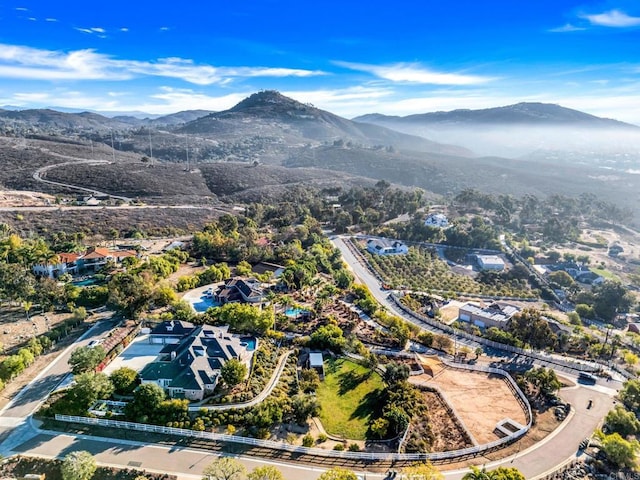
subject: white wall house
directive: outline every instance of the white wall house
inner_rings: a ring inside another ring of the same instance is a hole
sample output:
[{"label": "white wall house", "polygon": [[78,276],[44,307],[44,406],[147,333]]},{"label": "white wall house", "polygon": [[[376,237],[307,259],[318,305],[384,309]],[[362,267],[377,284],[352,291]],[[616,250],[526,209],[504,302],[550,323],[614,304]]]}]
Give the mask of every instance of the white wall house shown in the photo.
[{"label": "white wall house", "polygon": [[367,240],[367,249],[370,253],[375,254],[382,255],[405,254],[408,252],[408,247],[403,242],[396,240],[385,239],[377,238]]},{"label": "white wall house", "polygon": [[449,224],[448,218],[444,214],[438,213],[436,214],[432,214],[428,215],[425,221],[425,225],[427,226],[441,228],[448,228]]}]

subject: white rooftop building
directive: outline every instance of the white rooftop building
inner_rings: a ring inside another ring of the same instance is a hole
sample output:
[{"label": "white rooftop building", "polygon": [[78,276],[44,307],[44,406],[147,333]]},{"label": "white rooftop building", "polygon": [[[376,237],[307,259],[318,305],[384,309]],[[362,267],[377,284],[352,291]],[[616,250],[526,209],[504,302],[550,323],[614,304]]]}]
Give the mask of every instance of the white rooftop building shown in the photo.
[{"label": "white rooftop building", "polygon": [[400,241],[396,240],[385,239],[379,238],[372,238],[367,241],[367,249],[370,253],[375,254],[382,255],[405,254],[409,251],[407,245]]},{"label": "white rooftop building", "polygon": [[449,224],[448,218],[444,214],[438,213],[436,214],[432,214],[428,215],[425,221],[425,225],[427,226],[441,228],[448,228]]},{"label": "white rooftop building", "polygon": [[492,327],[503,328],[513,315],[519,311],[517,307],[511,305],[494,303],[486,307],[483,307],[477,304],[469,302],[460,307],[459,312],[459,320],[468,322],[482,328],[487,328]]},{"label": "white rooftop building", "polygon": [[505,264],[504,260],[500,257],[496,255],[477,255],[477,259],[478,265],[482,270],[490,270],[501,271],[505,269]]}]

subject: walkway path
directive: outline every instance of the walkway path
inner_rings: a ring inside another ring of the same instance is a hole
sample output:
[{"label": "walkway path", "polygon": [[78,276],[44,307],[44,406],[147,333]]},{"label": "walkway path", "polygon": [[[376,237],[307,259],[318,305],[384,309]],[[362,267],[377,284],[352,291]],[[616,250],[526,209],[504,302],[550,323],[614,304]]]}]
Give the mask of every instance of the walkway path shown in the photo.
[{"label": "walkway path", "polygon": [[293,352],[289,350],[283,353],[280,357],[277,365],[266,387],[255,397],[251,401],[230,404],[190,406],[188,411],[197,412],[203,409],[211,411],[223,411],[233,409],[240,409],[252,407],[260,403],[268,397],[276,386],[286,366],[287,359]]}]

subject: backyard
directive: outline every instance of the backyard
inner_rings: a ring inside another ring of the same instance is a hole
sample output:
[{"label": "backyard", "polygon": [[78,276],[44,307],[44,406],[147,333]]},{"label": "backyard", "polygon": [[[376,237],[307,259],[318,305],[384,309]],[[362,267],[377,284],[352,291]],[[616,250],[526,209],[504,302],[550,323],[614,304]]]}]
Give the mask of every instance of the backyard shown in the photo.
[{"label": "backyard", "polygon": [[377,406],[379,394],[383,391],[384,386],[381,376],[365,367],[345,359],[332,359],[325,362],[325,378],[317,389],[316,393],[322,407],[320,418],[324,428],[328,434],[352,440],[365,440],[369,421]]}]

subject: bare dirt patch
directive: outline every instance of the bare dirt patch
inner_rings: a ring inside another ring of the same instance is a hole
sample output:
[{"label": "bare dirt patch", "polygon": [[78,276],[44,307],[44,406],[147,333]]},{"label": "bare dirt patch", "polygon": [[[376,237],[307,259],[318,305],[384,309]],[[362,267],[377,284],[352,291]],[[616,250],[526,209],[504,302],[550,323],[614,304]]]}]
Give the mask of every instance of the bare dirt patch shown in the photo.
[{"label": "bare dirt patch", "polygon": [[501,377],[483,373],[446,368],[434,377],[427,375],[416,377],[414,381],[428,385],[437,385],[469,431],[480,444],[488,443],[500,438],[494,431],[497,424],[504,419],[508,418],[525,426],[526,422],[525,413],[512,392]]},{"label": "bare dirt patch", "polygon": [[4,352],[10,351],[14,348],[27,343],[29,339],[35,335],[40,335],[55,327],[66,319],[70,317],[70,313],[58,313],[32,314],[29,320],[27,320],[23,307],[3,307],[0,311],[0,344],[5,348],[0,350]]}]

